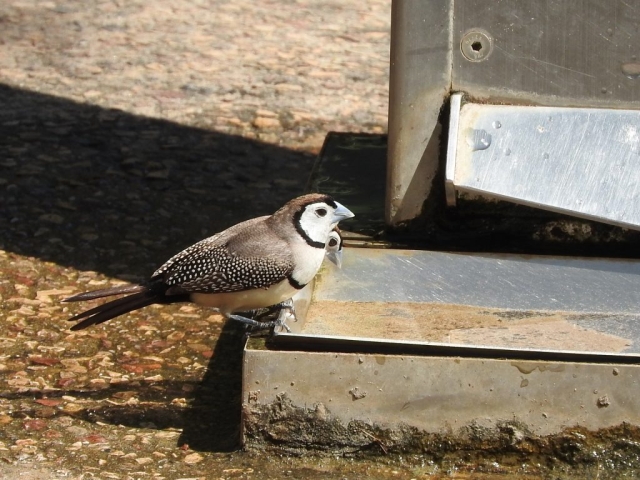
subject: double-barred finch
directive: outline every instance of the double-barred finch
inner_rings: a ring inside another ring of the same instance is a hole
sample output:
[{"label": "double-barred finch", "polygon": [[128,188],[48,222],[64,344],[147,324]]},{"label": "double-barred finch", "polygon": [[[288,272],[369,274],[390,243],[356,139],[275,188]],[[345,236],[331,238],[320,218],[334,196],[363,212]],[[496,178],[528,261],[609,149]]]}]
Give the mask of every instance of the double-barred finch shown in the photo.
[{"label": "double-barred finch", "polygon": [[152,304],[166,304],[178,302],[189,302],[217,309],[223,316],[251,325],[262,326],[259,322],[235,313],[270,307],[289,299],[313,279],[321,266],[332,231],[340,221],[354,216],[352,212],[329,196],[322,194],[309,194],[291,200],[272,215],[260,217],[242,222],[191,246],[169,259],[144,284],[123,286],[78,294],[62,300],[68,302],[91,300],[116,295],[127,295],[73,316],[70,321],[82,320],[70,329],[79,330]]},{"label": "double-barred finch", "polygon": [[327,259],[334,263],[340,269],[342,264],[343,240],[339,227],[336,226],[329,235],[329,238],[326,245],[326,253]]}]

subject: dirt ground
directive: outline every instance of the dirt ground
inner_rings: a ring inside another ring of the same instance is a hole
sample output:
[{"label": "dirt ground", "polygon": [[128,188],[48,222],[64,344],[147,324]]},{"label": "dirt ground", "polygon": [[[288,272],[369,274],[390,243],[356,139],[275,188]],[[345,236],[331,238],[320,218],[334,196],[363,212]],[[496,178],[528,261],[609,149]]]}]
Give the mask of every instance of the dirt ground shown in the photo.
[{"label": "dirt ground", "polygon": [[[265,455],[238,450],[243,331],[238,325],[225,325],[220,315],[187,305],[151,307],[82,332],[69,332],[67,319],[84,306],[60,304],[60,299],[73,292],[144,279],[169,256],[200,239],[247,218],[269,213],[302,192],[325,135],[331,130],[385,133],[387,118],[390,0],[298,0],[294,1],[114,0],[3,0],[0,5],[0,478],[144,479],[279,478],[472,478],[475,463],[442,465],[420,456],[382,456],[376,459]],[[506,470],[491,461],[479,478],[504,478]],[[533,464],[521,470],[523,478],[540,478]]]}]

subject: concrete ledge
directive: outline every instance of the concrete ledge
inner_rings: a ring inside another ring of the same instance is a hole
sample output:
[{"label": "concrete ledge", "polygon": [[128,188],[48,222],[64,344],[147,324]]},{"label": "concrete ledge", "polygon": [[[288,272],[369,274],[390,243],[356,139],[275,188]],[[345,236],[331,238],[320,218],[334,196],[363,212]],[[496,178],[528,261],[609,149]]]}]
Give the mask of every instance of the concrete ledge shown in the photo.
[{"label": "concrete ledge", "polygon": [[550,454],[559,440],[569,436],[577,452],[594,442],[604,448],[624,431],[625,441],[637,446],[640,439],[640,399],[639,395],[640,366],[511,360],[267,350],[252,338],[245,349],[243,383],[243,437],[248,448],[308,449],[335,452],[372,451],[380,454],[389,451],[438,453],[445,443],[466,449],[501,448],[509,445],[509,451],[524,449]]}]

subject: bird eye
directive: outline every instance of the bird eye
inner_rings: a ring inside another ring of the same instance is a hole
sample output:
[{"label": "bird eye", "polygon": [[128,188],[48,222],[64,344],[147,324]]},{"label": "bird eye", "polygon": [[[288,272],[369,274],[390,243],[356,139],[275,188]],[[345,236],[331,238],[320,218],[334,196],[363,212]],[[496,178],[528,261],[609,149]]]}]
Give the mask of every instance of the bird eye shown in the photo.
[{"label": "bird eye", "polygon": [[317,215],[321,217],[322,217],[326,216],[327,212],[327,210],[323,208],[320,208],[316,210]]}]

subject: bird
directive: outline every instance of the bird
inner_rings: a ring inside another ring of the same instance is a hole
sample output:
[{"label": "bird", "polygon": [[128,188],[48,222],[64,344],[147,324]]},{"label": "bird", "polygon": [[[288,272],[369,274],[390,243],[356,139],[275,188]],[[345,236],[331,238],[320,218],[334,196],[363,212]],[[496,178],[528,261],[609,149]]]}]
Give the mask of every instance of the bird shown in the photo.
[{"label": "bird", "polygon": [[[336,226],[330,233],[325,247],[326,257],[328,260],[337,266],[337,268],[341,268],[342,251],[343,241],[339,227]],[[288,300],[267,308],[252,310],[246,313],[252,317],[261,320],[270,317],[275,313],[279,313],[285,308],[295,315],[295,310],[292,298]],[[261,322],[261,327],[272,326],[277,324],[277,322]],[[280,324],[286,329],[290,331],[286,324]]]},{"label": "bird", "polygon": [[329,234],[329,238],[326,245],[326,255],[327,259],[337,266],[340,269],[342,265],[343,241],[340,229],[336,226]]},{"label": "bird", "polygon": [[[292,199],[273,214],[247,220],[194,244],[173,256],[152,274],[147,281],[137,285],[127,285],[81,293],[65,298],[62,302],[77,302],[119,295],[126,295],[73,316],[69,321],[80,321],[69,329],[75,331],[105,322],[116,317],[152,304],[169,304],[179,302],[191,302],[201,306],[214,308],[226,318],[259,327],[261,323],[238,313],[278,305],[289,299],[313,279],[321,266],[332,231],[341,221],[355,216],[350,210],[326,194],[312,193]],[[295,317],[291,301],[289,306],[285,303],[282,308],[289,308]]]}]

